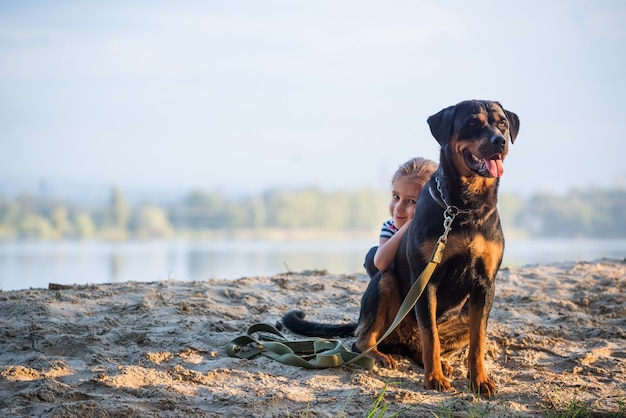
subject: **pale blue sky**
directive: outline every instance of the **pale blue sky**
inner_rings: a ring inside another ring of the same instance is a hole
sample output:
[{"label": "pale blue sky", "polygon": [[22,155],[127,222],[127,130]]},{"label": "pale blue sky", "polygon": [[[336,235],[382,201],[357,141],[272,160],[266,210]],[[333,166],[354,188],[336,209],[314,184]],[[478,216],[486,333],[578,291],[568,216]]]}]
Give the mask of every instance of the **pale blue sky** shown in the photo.
[{"label": "pale blue sky", "polygon": [[472,98],[498,100],[521,118],[521,132],[505,164],[502,190],[515,192],[558,191],[594,186],[626,188],[626,119],[623,108],[626,91],[626,3],[622,1],[418,1],[306,0],[242,1],[0,1],[0,180],[31,179],[87,181],[137,187],[219,190],[256,193],[277,186],[319,186],[326,189],[367,186],[384,188],[398,164],[417,154],[437,160],[438,148],[425,123],[428,116],[453,103]]}]

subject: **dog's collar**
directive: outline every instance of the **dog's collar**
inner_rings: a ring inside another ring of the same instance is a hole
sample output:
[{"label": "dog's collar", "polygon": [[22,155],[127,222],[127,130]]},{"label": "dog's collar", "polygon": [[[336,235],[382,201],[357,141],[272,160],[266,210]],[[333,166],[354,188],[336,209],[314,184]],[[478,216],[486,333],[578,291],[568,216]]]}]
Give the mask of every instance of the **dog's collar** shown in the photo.
[{"label": "dog's collar", "polygon": [[437,195],[429,183],[429,191],[434,200],[444,209],[446,214],[451,213],[455,216],[459,214],[468,214],[472,212],[471,209],[460,209],[457,207],[449,204],[446,200],[441,187],[439,176],[435,176],[435,180],[437,187],[438,194]]},{"label": "dog's collar", "polygon": [[445,210],[447,207],[445,203],[443,201],[437,194],[433,189],[432,184],[430,184],[429,187],[429,191],[431,196],[436,203]]}]

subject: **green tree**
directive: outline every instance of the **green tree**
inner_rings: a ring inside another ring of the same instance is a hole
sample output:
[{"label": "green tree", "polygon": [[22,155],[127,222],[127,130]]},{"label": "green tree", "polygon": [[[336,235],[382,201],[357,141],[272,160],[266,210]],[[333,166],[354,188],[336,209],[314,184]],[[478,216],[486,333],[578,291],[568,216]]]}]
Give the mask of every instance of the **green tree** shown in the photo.
[{"label": "green tree", "polygon": [[128,228],[132,213],[132,210],[126,202],[119,188],[116,187],[112,189],[109,205],[104,209],[103,224],[101,229],[101,233],[104,238],[116,240],[123,240],[128,238]]},{"label": "green tree", "polygon": [[57,231],[59,236],[62,237],[70,236],[73,230],[73,226],[69,218],[69,213],[68,209],[64,206],[58,206],[51,211],[50,217],[50,221],[53,228]]},{"label": "green tree", "polygon": [[114,188],[112,192],[110,209],[111,211],[111,225],[116,228],[122,229],[126,229],[130,220],[131,214],[131,210],[124,198],[121,192],[118,188]]},{"label": "green tree", "polygon": [[350,228],[355,229],[373,229],[378,230],[382,224],[390,215],[388,207],[389,199],[389,193],[370,189],[362,189],[352,193],[349,210],[350,214],[349,220],[345,225]]},{"label": "green tree", "polygon": [[75,229],[75,236],[80,239],[85,240],[93,239],[96,235],[96,227],[91,215],[86,211],[79,211],[75,217],[74,221]]},{"label": "green tree", "polygon": [[17,203],[9,200],[3,197],[0,197],[0,239],[13,238],[17,233],[15,227],[19,218],[19,209]]},{"label": "green tree", "polygon": [[502,226],[506,233],[507,231],[511,231],[518,235],[524,235],[528,233],[518,227],[519,220],[523,213],[525,205],[526,204],[523,198],[517,195],[506,193],[501,193],[499,197],[498,206]]},{"label": "green tree", "polygon": [[136,212],[131,223],[131,231],[139,238],[145,239],[148,238],[171,238],[174,234],[174,230],[167,216],[166,212],[162,209],[152,205],[142,205]]},{"label": "green tree", "polygon": [[226,220],[228,215],[225,209],[226,204],[222,196],[217,193],[212,193],[208,194],[200,191],[193,191],[187,198],[183,206],[183,210],[178,213],[175,224],[189,228],[193,230],[212,229],[223,229],[226,225]]},{"label": "green tree", "polygon": [[256,230],[262,229],[267,227],[267,209],[263,200],[257,197],[248,200],[248,204],[244,206],[248,208],[248,220],[247,225],[252,228]]},{"label": "green tree", "polygon": [[26,213],[20,220],[19,224],[17,226],[17,233],[20,238],[37,239],[48,239],[52,238],[56,239],[59,238],[58,234],[48,220],[40,215],[33,213]]}]

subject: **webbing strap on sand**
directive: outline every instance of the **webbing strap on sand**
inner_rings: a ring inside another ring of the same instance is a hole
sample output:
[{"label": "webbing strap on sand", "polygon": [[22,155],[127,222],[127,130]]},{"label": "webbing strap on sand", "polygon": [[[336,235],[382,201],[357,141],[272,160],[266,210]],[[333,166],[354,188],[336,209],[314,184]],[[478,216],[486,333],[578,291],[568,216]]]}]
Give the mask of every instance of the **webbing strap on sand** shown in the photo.
[{"label": "webbing strap on sand", "polygon": [[[374,359],[367,357],[356,358],[360,355],[347,350],[339,340],[317,338],[297,340],[289,340],[271,325],[260,323],[250,327],[246,335],[236,338],[227,344],[227,352],[229,356],[248,359],[259,355],[263,355],[285,364],[311,369],[317,369],[337,367],[347,364],[356,364],[369,370],[373,369]],[[268,334],[261,334],[256,338],[252,335],[256,333],[270,333]]]}]

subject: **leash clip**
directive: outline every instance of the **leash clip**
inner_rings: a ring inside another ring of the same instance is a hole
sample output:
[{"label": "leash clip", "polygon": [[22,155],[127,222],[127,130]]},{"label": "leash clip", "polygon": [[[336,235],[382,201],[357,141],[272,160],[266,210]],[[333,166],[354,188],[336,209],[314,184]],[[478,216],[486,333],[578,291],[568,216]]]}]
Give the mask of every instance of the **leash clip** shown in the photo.
[{"label": "leash clip", "polygon": [[[471,210],[467,209],[462,210],[455,206],[449,204],[445,198],[441,188],[439,176],[436,176],[435,179],[437,185],[437,189],[440,195],[442,200],[446,207],[444,213],[444,232],[439,238],[437,242],[437,247],[440,243],[444,245],[444,247],[447,242],[448,236],[455,218],[460,214],[467,214],[471,213]],[[438,247],[435,252],[435,253],[440,252]],[[435,256],[433,254],[433,259]]]},{"label": "leash clip", "polygon": [[455,206],[448,206],[444,212],[444,220],[443,224],[444,228],[444,232],[443,233],[438,240],[438,244],[441,243],[445,245],[447,243],[448,235],[450,231],[455,218],[461,211]]},{"label": "leash clip", "polygon": [[438,191],[442,201],[445,206],[445,212],[443,213],[448,213],[450,216],[455,217],[460,214],[468,214],[472,212],[470,209],[461,209],[456,206],[450,205],[446,199],[442,190],[439,176],[435,176],[435,179],[437,187],[437,191]]}]

